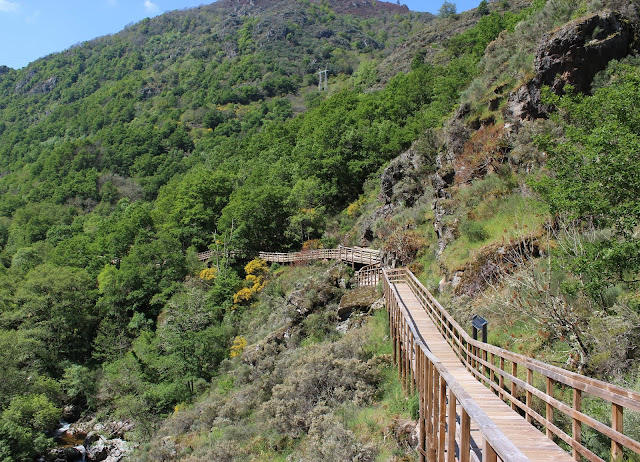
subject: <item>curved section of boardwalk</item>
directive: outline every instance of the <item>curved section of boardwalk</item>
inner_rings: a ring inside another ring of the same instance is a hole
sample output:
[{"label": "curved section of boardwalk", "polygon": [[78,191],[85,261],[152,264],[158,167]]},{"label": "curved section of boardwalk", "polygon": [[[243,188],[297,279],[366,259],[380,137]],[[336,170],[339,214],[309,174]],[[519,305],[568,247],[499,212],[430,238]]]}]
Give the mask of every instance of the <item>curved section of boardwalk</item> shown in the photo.
[{"label": "curved section of boardwalk", "polygon": [[[418,389],[420,400],[420,461],[439,461],[499,460],[566,461],[579,460],[604,461],[586,447],[581,440],[583,426],[587,426],[611,439],[611,461],[632,453],[640,454],[640,443],[624,435],[622,424],[623,409],[640,412],[640,394],[552,366],[473,340],[439,304],[408,269],[383,270],[385,298],[390,318],[390,327],[394,348],[394,359],[406,390]],[[613,412],[610,425],[596,420],[581,411],[581,397],[584,392],[608,402]],[[564,396],[570,390],[573,394],[573,406],[568,406],[555,397],[561,387]],[[534,387],[534,373],[544,378],[544,390]],[[561,440],[571,447],[572,453],[566,452],[555,443]],[[536,409],[532,401],[534,396],[540,401],[543,409]],[[560,427],[569,420],[569,433]]]},{"label": "curved section of boardwalk", "polygon": [[[362,247],[346,247],[340,246],[335,249],[319,249],[296,252],[285,253],[275,252],[259,252],[258,257],[268,262],[287,263],[291,263],[315,260],[336,260],[354,264],[373,265],[380,265],[381,261],[381,251]],[[217,255],[222,255],[223,252],[213,250],[197,253],[197,258],[201,261],[205,261]],[[227,254],[233,258],[239,254],[235,251],[231,251]]]}]

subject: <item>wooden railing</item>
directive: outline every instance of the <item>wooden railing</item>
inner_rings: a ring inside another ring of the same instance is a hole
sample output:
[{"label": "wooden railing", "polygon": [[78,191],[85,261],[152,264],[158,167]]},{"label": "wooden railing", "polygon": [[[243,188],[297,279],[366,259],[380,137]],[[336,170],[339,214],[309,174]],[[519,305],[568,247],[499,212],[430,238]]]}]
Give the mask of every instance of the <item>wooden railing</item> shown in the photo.
[{"label": "wooden railing", "polygon": [[198,253],[197,256],[200,261],[204,261],[208,260],[217,253],[213,250],[209,250],[207,251]]},{"label": "wooden railing", "polygon": [[208,250],[203,252],[197,253],[197,258],[201,261],[206,261],[210,259],[215,256],[221,257],[226,255],[231,258],[236,258],[242,256],[242,252],[232,250],[225,252],[218,250]]},{"label": "wooden railing", "polygon": [[358,286],[376,286],[381,279],[382,273],[382,269],[380,263],[375,263],[370,265],[369,265],[362,268],[358,271],[355,274]]},{"label": "wooden railing", "polygon": [[351,263],[366,264],[368,265],[381,262],[381,255],[380,251],[366,248],[356,247],[344,247],[340,246],[336,249],[320,249],[289,253],[259,252],[259,258],[269,262],[286,263],[290,263],[314,260],[331,259]]},{"label": "wooden railing", "polygon": [[[419,419],[419,442],[418,449],[421,461],[445,461],[445,454],[448,462],[456,460],[463,462],[478,458],[471,445],[471,424],[478,428],[482,437],[482,461],[496,461],[498,456],[503,461],[517,462],[529,460],[493,423],[487,414],[480,408],[456,379],[432,353],[424,342],[408,310],[403,309],[403,301],[393,286],[394,282],[404,282],[404,273],[400,270],[384,270],[383,275],[384,292],[389,312],[394,363],[398,366],[402,383],[413,392],[416,386],[419,391],[420,408]],[[460,411],[456,410],[459,403]]]},{"label": "wooden railing", "polygon": [[[430,403],[425,403],[435,414],[426,418],[436,420],[427,424],[429,432],[441,432],[442,423],[435,427],[433,423],[442,415],[442,387],[451,390],[469,417],[462,416],[462,455],[469,448],[464,432],[468,430],[468,418],[472,419],[479,427],[492,455],[494,450],[504,460],[520,460],[512,457],[505,459],[502,454],[503,449],[495,445],[482,421],[483,416],[461,401],[461,397],[454,391],[454,384],[447,381],[444,371],[437,367],[437,358],[430,358],[407,320],[398,319],[402,316],[396,306],[398,302],[391,284],[399,282],[407,284],[451,347],[472,374],[527,420],[542,428],[550,439],[563,442],[571,449],[574,460],[579,461],[585,459],[594,462],[605,462],[602,458],[586,447],[582,439],[584,426],[611,440],[610,460],[620,460],[629,453],[640,454],[640,443],[623,433],[623,411],[640,412],[640,393],[587,377],[475,340],[470,337],[408,269],[384,270],[385,297],[390,306],[392,328],[397,339],[406,332],[411,331],[409,350],[419,353],[414,359],[398,357],[397,346],[394,342],[394,357],[398,362],[403,377],[406,382],[411,372],[410,361],[416,361],[417,368],[411,381],[412,387],[415,381],[419,387],[434,386],[435,379],[422,378],[426,367],[426,374],[438,378],[440,399],[433,390],[425,393]],[[583,412],[582,405],[585,395],[600,399],[611,408],[611,422],[601,422]],[[437,438],[439,452],[443,436],[438,433]],[[570,396],[571,404],[563,403],[563,396]],[[561,428],[563,421],[570,425],[570,430]],[[538,402],[538,408],[534,403],[534,397]],[[447,440],[454,437],[448,434]]]}]

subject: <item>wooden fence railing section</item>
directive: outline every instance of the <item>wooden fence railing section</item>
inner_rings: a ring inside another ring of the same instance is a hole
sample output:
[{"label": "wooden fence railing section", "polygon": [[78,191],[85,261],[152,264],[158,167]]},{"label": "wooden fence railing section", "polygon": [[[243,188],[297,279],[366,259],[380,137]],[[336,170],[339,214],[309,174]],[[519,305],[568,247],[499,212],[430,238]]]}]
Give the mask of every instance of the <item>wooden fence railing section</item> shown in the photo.
[{"label": "wooden fence railing section", "polygon": [[198,253],[197,256],[198,260],[202,261],[206,261],[210,259],[215,256],[221,257],[226,255],[231,258],[242,257],[240,256],[244,256],[238,252],[233,250],[225,252],[217,250],[209,250],[202,252]]},{"label": "wooden fence railing section", "polygon": [[354,263],[370,265],[371,264],[379,264],[381,260],[381,255],[380,251],[361,247],[343,247],[341,246],[336,249],[320,249],[289,253],[260,252],[258,257],[268,262],[289,263],[313,260],[337,260],[349,263]]},{"label": "wooden fence railing section", "polygon": [[[528,421],[543,429],[548,438],[565,445],[571,452],[573,460],[605,461],[585,445],[582,436],[587,428],[610,441],[610,460],[619,460],[633,453],[640,456],[640,443],[623,433],[623,411],[640,412],[640,393],[587,377],[472,339],[459,325],[408,269],[384,270],[385,295],[391,318],[402,315],[395,307],[400,303],[393,291],[393,284],[401,282],[408,285],[442,335],[470,373]],[[438,390],[428,388],[434,386],[434,380],[442,381],[443,372],[437,368],[437,375],[430,379],[436,359],[430,359],[421,344],[417,333],[411,331],[409,322],[405,320],[401,324],[411,332],[411,339],[404,345],[410,352],[411,360],[399,360],[398,365],[402,378],[423,389],[425,382],[428,389],[421,392],[428,412],[433,413],[432,420],[442,414],[442,386],[452,388],[451,384],[438,384]],[[611,422],[601,422],[583,412],[582,405],[585,394],[597,399],[611,408]],[[497,452],[502,460],[518,460],[500,454],[502,450],[496,447],[480,428],[483,435],[490,446],[488,460],[493,458],[493,451]],[[462,415],[462,425],[461,454],[465,452],[467,443],[463,436],[469,425]],[[481,416],[476,415],[471,417],[481,428]],[[562,398],[571,395],[571,404],[565,403]],[[427,368],[427,380],[422,377],[423,367]],[[536,383],[542,383],[544,388],[540,389]],[[538,400],[538,406],[534,406],[534,398]],[[560,428],[570,426],[570,431]],[[459,402],[460,397],[453,392]],[[465,408],[468,415],[472,411]],[[417,351],[415,345],[421,345]]]},{"label": "wooden fence railing section", "polygon": [[[269,252],[259,252],[258,257],[268,262],[289,263],[316,260],[337,260],[352,263],[364,264],[368,265],[381,263],[381,252],[377,250],[360,247],[344,247],[340,246],[336,249],[321,249],[287,253]],[[197,256],[200,261],[205,261],[222,252],[213,250],[198,253]],[[230,251],[229,256],[234,257],[238,253],[234,251]]]},{"label": "wooden fence railing section", "polygon": [[382,269],[380,263],[376,263],[364,267],[359,270],[355,274],[358,286],[376,286],[380,282],[382,275]]}]

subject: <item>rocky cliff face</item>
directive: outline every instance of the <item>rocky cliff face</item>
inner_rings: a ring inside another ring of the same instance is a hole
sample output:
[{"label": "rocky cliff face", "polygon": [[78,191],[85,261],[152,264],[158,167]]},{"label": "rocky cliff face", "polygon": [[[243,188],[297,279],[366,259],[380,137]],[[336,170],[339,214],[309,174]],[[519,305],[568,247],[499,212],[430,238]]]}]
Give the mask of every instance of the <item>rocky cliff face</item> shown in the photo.
[{"label": "rocky cliff face", "polygon": [[603,12],[572,22],[553,33],[543,36],[538,48],[534,64],[535,77],[510,95],[507,110],[508,115],[513,119],[519,120],[546,117],[550,109],[541,102],[541,87],[548,86],[557,94],[563,94],[565,86],[572,85],[577,92],[588,93],[594,78],[597,73],[605,69],[611,60],[620,59],[640,50],[639,29],[639,19],[637,13]]}]

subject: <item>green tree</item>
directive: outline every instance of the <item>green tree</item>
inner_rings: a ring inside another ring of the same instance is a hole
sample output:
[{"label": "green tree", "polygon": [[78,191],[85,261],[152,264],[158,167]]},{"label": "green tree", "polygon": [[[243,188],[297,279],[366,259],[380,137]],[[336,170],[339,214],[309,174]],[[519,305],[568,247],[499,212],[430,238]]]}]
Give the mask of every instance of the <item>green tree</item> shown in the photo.
[{"label": "green tree", "polygon": [[190,380],[190,387],[193,391],[193,381],[198,378],[209,380],[221,361],[225,358],[230,337],[229,327],[220,323],[222,309],[211,305],[205,292],[199,288],[192,288],[187,291],[174,295],[168,303],[159,323],[157,334],[160,348],[166,353],[175,357],[179,376],[173,379],[181,377]]},{"label": "green tree", "polygon": [[457,9],[455,4],[447,1],[444,1],[438,11],[439,11],[439,16],[444,18],[455,17],[457,14]]},{"label": "green tree", "polygon": [[223,172],[218,172],[200,168],[189,171],[183,178],[176,177],[160,190],[152,215],[159,228],[179,239],[185,249],[193,244],[201,250],[205,249],[223,208],[227,204],[232,187],[230,177]]},{"label": "green tree", "polygon": [[166,302],[179,287],[179,282],[183,280],[186,274],[186,261],[178,241],[166,235],[158,237],[148,235],[139,237],[128,255],[123,258],[118,269],[112,265],[107,265],[98,277],[100,297],[97,304],[102,319],[99,326],[94,343],[94,356],[101,360],[112,360],[121,357],[128,349],[132,341],[141,331],[151,328],[161,310]]},{"label": "green tree", "polygon": [[0,420],[0,452],[2,448],[1,442],[4,440],[5,448],[10,447],[11,460],[22,461],[31,461],[39,454],[44,452],[53,445],[53,439],[46,437],[45,432],[53,429],[61,416],[61,410],[54,405],[45,394],[30,394],[25,396],[18,396],[13,399],[8,407],[2,413]]},{"label": "green tree", "polygon": [[482,16],[487,15],[490,13],[487,0],[481,0],[481,1],[478,6],[477,9],[478,14]]},{"label": "green tree", "polygon": [[58,369],[62,361],[67,360],[81,362],[88,359],[97,319],[95,309],[95,304],[97,297],[97,288],[94,281],[85,270],[80,269],[43,264],[30,271],[18,287],[15,296],[15,304],[22,317],[21,329],[31,329],[32,334],[46,345],[45,363],[50,370],[54,371]]},{"label": "green tree", "polygon": [[267,185],[259,185],[254,187],[246,185],[237,190],[232,194],[228,205],[223,209],[222,214],[218,222],[219,229],[224,232],[233,233],[232,242],[238,247],[252,252],[267,249],[276,249],[286,247],[288,241],[282,237],[290,215],[289,196],[289,189],[283,186]]},{"label": "green tree", "polygon": [[[46,366],[42,360],[45,356],[46,346],[41,339],[35,337],[29,329],[15,329],[9,330],[1,329],[0,334],[0,378],[0,410],[5,408],[13,396],[27,394],[31,383],[29,379],[44,371]],[[3,314],[3,324],[7,322],[9,316]]]}]

